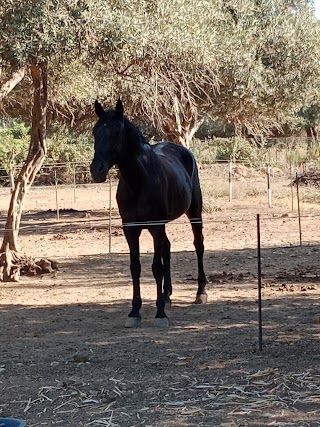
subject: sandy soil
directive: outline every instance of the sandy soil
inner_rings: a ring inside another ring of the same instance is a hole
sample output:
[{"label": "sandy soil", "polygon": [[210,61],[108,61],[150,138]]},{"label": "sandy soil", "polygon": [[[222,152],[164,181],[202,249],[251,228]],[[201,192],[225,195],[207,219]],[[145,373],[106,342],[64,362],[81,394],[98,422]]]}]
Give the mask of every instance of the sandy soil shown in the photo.
[{"label": "sandy soil", "polygon": [[[153,242],[147,233],[143,233],[141,244],[143,315],[142,328],[129,330],[123,327],[130,308],[132,292],[127,248],[118,217],[112,188],[111,248],[109,246],[108,185],[58,189],[59,221],[56,216],[56,194],[54,188],[33,188],[28,198],[20,234],[21,249],[36,258],[45,257],[56,259],[60,267],[56,273],[35,277],[23,277],[20,283],[1,283],[0,288],[0,417],[12,416],[26,419],[29,426],[118,426],[122,427],[253,426],[320,426],[320,327],[319,208],[317,204],[302,202],[302,246],[300,246],[298,221],[291,209],[290,191],[285,178],[275,183],[273,208],[268,208],[263,180],[257,179],[255,188],[251,190],[252,180],[241,177],[234,184],[234,201],[228,202],[226,181],[218,182],[206,174],[203,178],[205,206],[205,266],[208,279],[208,305],[193,305],[196,291],[196,263],[190,227],[184,218],[167,226],[172,248],[173,306],[166,310],[170,320],[169,330],[158,330],[153,326],[156,290],[151,270]],[[256,213],[261,213],[262,270],[263,276],[263,350],[258,349],[257,259]],[[1,225],[4,221],[9,198],[8,189],[0,189]],[[212,201],[214,187],[221,195]]]}]

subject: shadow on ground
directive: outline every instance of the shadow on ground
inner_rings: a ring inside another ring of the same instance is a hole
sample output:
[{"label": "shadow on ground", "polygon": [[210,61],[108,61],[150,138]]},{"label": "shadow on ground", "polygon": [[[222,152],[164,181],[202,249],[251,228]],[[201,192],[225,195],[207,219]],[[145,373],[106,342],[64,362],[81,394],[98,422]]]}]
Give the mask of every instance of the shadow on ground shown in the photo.
[{"label": "shadow on ground", "polygon": [[[20,230],[20,234],[27,235],[43,235],[59,233],[63,234],[77,232],[81,229],[85,231],[92,231],[92,229],[96,229],[100,230],[109,229],[109,213],[105,210],[96,210],[93,212],[89,210],[63,209],[59,209],[59,220],[57,220],[57,211],[52,209],[45,211],[32,211],[24,213],[21,220]],[[122,224],[117,210],[112,210],[111,214],[112,226],[117,229]],[[5,224],[5,219],[3,216],[0,220],[0,235],[2,235]]]},{"label": "shadow on ground", "polygon": [[[111,258],[96,256],[65,260],[61,266],[60,277],[67,279],[61,286],[61,293],[81,286],[87,294],[88,302],[94,298],[91,293],[99,289],[119,286],[119,298],[111,301],[103,293],[100,302],[63,304],[42,306],[4,305],[0,307],[1,336],[0,387],[0,415],[27,418],[30,426],[48,425],[89,426],[107,425],[112,426],[234,426],[301,425],[319,426],[319,325],[313,321],[319,310],[318,302],[319,294],[316,288],[284,292],[281,288],[283,280],[308,283],[308,274],[317,277],[316,260],[319,246],[310,248],[271,248],[263,252],[265,268],[265,281],[274,282],[276,288],[268,287],[264,290],[263,315],[263,352],[258,351],[257,309],[255,272],[256,258],[253,250],[206,253],[207,275],[212,278],[208,286],[210,299],[208,305],[198,306],[190,302],[196,291],[194,254],[187,252],[173,254],[174,287],[177,291],[176,303],[167,311],[172,325],[166,330],[155,329],[153,325],[155,310],[153,298],[149,296],[144,299],[142,328],[133,330],[123,328],[130,306],[130,287],[124,301],[120,286],[128,286],[128,255],[113,254]],[[30,285],[43,289],[54,284],[45,278],[14,285],[5,285],[0,293]],[[142,258],[146,291],[152,279],[151,268],[152,254],[144,254]],[[293,272],[304,267],[306,276],[293,280]],[[287,274],[287,279],[277,279],[278,271]],[[231,261],[232,275],[225,271]]]}]

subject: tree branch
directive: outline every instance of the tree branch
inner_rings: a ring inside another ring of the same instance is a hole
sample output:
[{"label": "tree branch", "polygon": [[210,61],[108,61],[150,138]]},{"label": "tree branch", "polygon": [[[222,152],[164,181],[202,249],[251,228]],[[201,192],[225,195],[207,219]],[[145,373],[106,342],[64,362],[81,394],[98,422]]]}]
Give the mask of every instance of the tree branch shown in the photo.
[{"label": "tree branch", "polygon": [[7,96],[15,87],[15,86],[21,82],[25,75],[25,68],[23,67],[24,68],[19,68],[19,69],[12,73],[11,77],[5,83],[4,82],[0,88],[0,102],[2,102],[6,95]]}]

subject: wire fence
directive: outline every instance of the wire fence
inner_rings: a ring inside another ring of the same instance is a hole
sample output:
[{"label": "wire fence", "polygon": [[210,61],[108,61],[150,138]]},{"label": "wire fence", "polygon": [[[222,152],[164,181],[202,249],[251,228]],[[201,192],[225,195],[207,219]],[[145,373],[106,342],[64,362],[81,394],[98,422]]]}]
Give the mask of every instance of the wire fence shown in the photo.
[{"label": "wire fence", "polygon": [[[281,168],[284,170],[294,169],[303,172],[314,167],[314,162],[310,160],[318,157],[314,149],[319,149],[318,145],[314,139],[309,137],[295,137],[269,138],[264,140],[262,146],[253,142],[248,142],[248,146],[243,147],[236,142],[237,138],[218,138],[202,140],[194,140],[192,149],[197,159],[199,164],[227,164],[231,161],[235,164],[247,166]],[[47,163],[43,165],[40,172],[36,177],[33,185],[54,185],[57,180],[59,184],[81,184],[90,183],[91,179],[89,168],[90,161],[76,161],[74,162],[63,162]],[[0,162],[0,186],[10,186],[23,165],[13,165],[11,170],[1,166]],[[225,153],[219,148],[221,144],[226,144],[227,149]],[[221,159],[217,160],[218,151]],[[241,141],[247,141],[242,138]]]},{"label": "wire fence", "polygon": [[[219,206],[218,200],[227,198],[229,202],[236,200],[241,200],[250,197],[265,195],[264,203],[270,208],[281,199],[288,198],[292,213],[294,209],[294,185],[298,180],[299,175],[306,173],[308,166],[310,171],[314,171],[314,165],[297,165],[284,171],[269,165],[264,167],[256,168],[246,165],[244,161],[232,162],[220,161],[210,165],[200,166],[199,174],[203,191],[205,210],[214,212]],[[77,163],[59,163],[52,165],[44,165],[38,174],[26,200],[26,209],[32,209],[32,205],[35,209],[50,210],[56,210],[58,218],[61,209],[89,209],[104,209],[107,202],[106,192],[110,192],[112,198],[116,190],[117,180],[115,169],[109,174],[108,183],[99,185],[92,184],[89,166],[89,162],[79,162]],[[6,210],[9,203],[8,199],[12,190],[10,186],[10,178],[4,169],[0,169],[0,175],[2,174],[4,185],[0,185],[0,211]],[[88,206],[88,195],[92,195],[93,190],[95,194]],[[115,202],[109,202],[108,206],[112,208],[116,207]],[[317,198],[317,193],[312,196]],[[11,181],[12,187],[15,181]]]},{"label": "wire fence", "polygon": [[[306,204],[301,211],[298,174],[307,172],[308,164],[297,165],[285,171],[280,171],[269,165],[259,168],[251,168],[246,161],[238,162],[225,161],[216,163],[208,167],[200,168],[200,179],[202,184],[207,232],[215,234],[215,226],[229,228],[225,235],[230,239],[237,239],[244,229],[249,235],[247,241],[256,244],[256,213],[263,211],[259,216],[258,245],[259,332],[259,350],[262,350],[261,285],[261,258],[260,247],[273,245],[277,238],[272,236],[278,232],[283,222],[290,222],[292,235],[277,245],[292,245],[319,244],[318,223],[320,216],[320,210],[314,207],[311,211],[307,205],[308,190],[301,201]],[[59,233],[65,233],[84,231],[92,232],[103,229],[108,232],[108,252],[113,253],[113,232],[122,225],[118,214],[115,197],[117,185],[116,173],[112,173],[107,182],[99,185],[91,183],[89,168],[89,162],[81,163],[44,165],[26,199],[24,217],[19,231],[22,236],[38,234],[45,237],[50,231],[57,236],[59,245]],[[5,185],[0,186],[0,239],[5,232],[5,218],[11,195],[10,180],[0,168],[0,175]],[[179,233],[184,233],[188,220],[181,218],[174,221],[173,225],[180,228]],[[122,224],[126,226],[150,226],[168,222],[162,221],[155,223],[136,223]],[[312,189],[309,201],[314,202],[320,198],[318,189]],[[304,237],[305,228],[309,229],[308,237]],[[191,222],[199,222],[199,218],[193,218]],[[234,225],[236,229],[234,233],[229,232]],[[240,224],[247,227],[236,230]],[[34,212],[40,213],[37,217],[32,216]],[[260,243],[260,229],[263,236]],[[58,252],[54,254],[55,258],[59,258]],[[257,201],[252,206],[252,200]]]},{"label": "wire fence", "polygon": [[[315,202],[320,199],[319,189],[303,189],[299,195],[297,185],[292,184],[298,169],[282,172],[271,167],[255,168],[232,162],[218,162],[209,166],[201,167],[199,172],[203,193],[205,221],[206,227],[218,225],[254,222],[256,213],[261,213],[261,221],[281,222],[285,220],[292,222],[295,233],[294,244],[302,244],[310,241],[304,235],[304,227],[307,222],[319,219],[320,211],[315,203],[311,210],[307,201]],[[121,226],[121,221],[118,213],[116,200],[117,178],[115,173],[111,174],[107,182],[102,184],[82,183],[82,174],[89,175],[89,163],[72,164],[73,179],[70,184],[61,181],[55,172],[71,168],[68,164],[44,165],[51,171],[43,170],[39,173],[40,180],[49,173],[54,176],[54,182],[50,185],[35,185],[30,189],[25,201],[24,212],[20,229],[20,234],[44,233],[58,229],[62,230],[59,224],[64,221],[63,232],[72,231],[77,223],[82,230],[92,230],[98,227],[107,229],[109,237],[108,250],[112,253],[112,234],[115,229]],[[10,187],[0,187],[0,238],[4,233],[6,214],[9,205],[11,194]],[[180,226],[182,231],[187,227],[187,220],[179,219],[174,222],[174,226]],[[34,212],[38,213],[37,219],[42,218],[42,223],[38,221],[34,226],[30,220]],[[151,224],[127,224],[127,225],[146,226]],[[316,233],[312,242],[317,240]],[[300,202],[302,208],[298,210]]]}]

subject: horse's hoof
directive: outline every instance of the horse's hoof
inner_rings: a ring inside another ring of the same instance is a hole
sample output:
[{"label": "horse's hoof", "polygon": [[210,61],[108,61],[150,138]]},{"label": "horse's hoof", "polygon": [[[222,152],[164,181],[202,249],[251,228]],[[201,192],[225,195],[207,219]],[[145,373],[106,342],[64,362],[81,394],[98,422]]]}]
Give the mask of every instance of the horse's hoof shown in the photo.
[{"label": "horse's hoof", "polygon": [[168,297],[164,299],[166,300],[165,301],[166,307],[171,308],[172,304],[172,302],[170,298]]},{"label": "horse's hoof", "polygon": [[196,296],[195,304],[206,304],[207,302],[207,294],[201,294]]},{"label": "horse's hoof", "polygon": [[125,323],[125,328],[137,328],[141,326],[141,318],[139,317],[128,317]]},{"label": "horse's hoof", "polygon": [[169,326],[169,321],[167,317],[163,317],[165,318],[155,318],[154,322],[154,326],[158,328],[168,328]]}]

